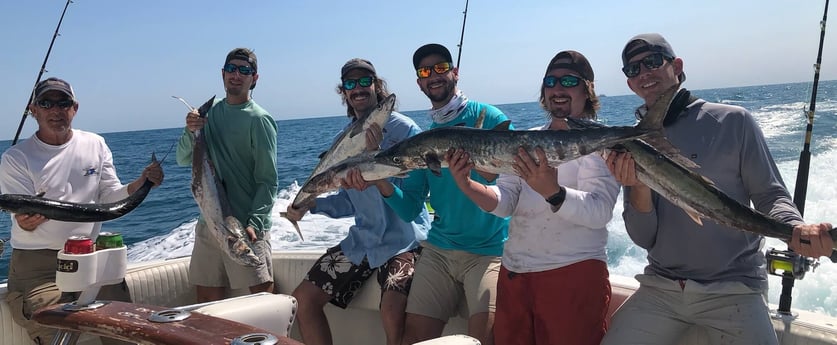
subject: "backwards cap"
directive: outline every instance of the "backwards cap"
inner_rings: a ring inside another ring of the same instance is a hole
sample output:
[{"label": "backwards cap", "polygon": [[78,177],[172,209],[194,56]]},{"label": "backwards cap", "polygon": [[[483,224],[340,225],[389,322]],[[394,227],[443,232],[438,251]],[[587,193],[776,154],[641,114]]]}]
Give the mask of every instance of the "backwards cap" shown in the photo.
[{"label": "backwards cap", "polygon": [[[594,81],[594,72],[589,62],[584,55],[576,51],[570,50],[558,52],[551,60],[546,70],[545,74],[554,69],[564,68],[572,70],[579,74],[584,79],[588,81]],[[555,62],[559,60],[565,60],[567,59],[571,60],[568,62]]]}]

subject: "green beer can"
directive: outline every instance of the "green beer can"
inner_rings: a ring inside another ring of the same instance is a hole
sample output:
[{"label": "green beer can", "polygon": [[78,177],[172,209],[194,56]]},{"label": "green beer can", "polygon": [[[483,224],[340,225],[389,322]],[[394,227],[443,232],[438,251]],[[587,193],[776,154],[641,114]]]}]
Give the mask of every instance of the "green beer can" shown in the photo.
[{"label": "green beer can", "polygon": [[121,233],[115,232],[101,232],[96,240],[96,249],[99,250],[114,248],[118,248],[123,246],[123,239]]}]

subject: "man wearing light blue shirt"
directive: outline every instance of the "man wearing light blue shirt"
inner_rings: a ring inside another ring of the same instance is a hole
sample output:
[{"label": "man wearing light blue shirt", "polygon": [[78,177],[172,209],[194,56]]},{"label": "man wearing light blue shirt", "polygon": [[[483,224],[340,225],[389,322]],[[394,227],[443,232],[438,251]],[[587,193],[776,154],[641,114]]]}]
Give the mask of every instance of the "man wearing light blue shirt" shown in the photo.
[{"label": "man wearing light blue shirt", "polygon": [[[289,205],[287,212],[288,219],[299,220],[307,211],[323,214],[333,218],[354,216],[355,224],[351,226],[347,235],[337,246],[329,249],[312,267],[305,278],[293,292],[299,303],[297,318],[303,341],[307,344],[333,344],[323,307],[328,302],[345,309],[364,282],[378,269],[378,280],[382,289],[380,309],[388,344],[399,344],[404,330],[405,310],[415,264],[420,252],[419,241],[424,240],[430,224],[429,214],[424,208],[412,222],[405,222],[385,203],[377,188],[371,187],[362,191],[355,189],[341,189],[338,193],[316,199],[313,205],[296,209]],[[341,82],[336,88],[347,107],[347,112],[352,121],[374,110],[379,102],[389,95],[385,81],[377,76],[374,67],[369,61],[357,58],[348,61],[341,70]],[[367,133],[367,150],[385,149],[421,131],[412,119],[393,111],[383,130],[374,124]],[[391,182],[397,185],[401,184],[401,179],[391,178]]]}]

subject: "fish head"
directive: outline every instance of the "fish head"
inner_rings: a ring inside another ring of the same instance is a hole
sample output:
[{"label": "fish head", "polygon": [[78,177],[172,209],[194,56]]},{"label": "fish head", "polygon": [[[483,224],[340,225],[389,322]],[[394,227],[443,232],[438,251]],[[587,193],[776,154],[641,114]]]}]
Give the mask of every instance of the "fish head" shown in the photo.
[{"label": "fish head", "polygon": [[394,109],[395,105],[396,98],[395,94],[391,94],[384,99],[385,100],[380,101],[377,108],[376,107],[376,111],[381,111],[385,112],[389,114]]},{"label": "fish head", "polygon": [[423,168],[426,166],[421,156],[416,156],[400,150],[401,145],[399,144],[378,153],[374,156],[374,160],[375,164],[388,167],[387,169],[398,170],[403,174],[412,170]]}]

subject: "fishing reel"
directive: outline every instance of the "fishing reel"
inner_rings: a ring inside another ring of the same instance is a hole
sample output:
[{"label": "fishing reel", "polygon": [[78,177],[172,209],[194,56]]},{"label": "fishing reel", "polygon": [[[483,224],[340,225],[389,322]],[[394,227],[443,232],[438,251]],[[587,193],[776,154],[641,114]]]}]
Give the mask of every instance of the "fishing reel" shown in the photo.
[{"label": "fishing reel", "polygon": [[778,250],[774,248],[770,248],[765,254],[767,261],[767,270],[769,274],[800,280],[804,278],[806,272],[815,270],[819,263],[816,259],[806,257],[792,251],[784,250]]}]

